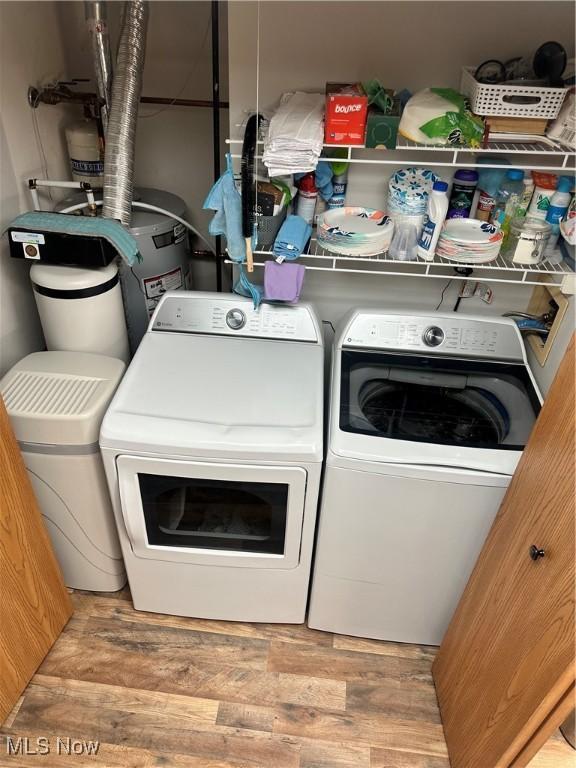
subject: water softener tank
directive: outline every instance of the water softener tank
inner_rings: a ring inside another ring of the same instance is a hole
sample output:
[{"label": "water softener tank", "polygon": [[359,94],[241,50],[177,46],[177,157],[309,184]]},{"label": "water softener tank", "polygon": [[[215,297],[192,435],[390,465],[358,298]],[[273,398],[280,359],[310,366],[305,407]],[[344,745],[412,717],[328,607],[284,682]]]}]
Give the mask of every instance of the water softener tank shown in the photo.
[{"label": "water softener tank", "polygon": [[[122,262],[119,266],[124,309],[131,351],[135,352],[146,330],[150,318],[161,297],[167,290],[190,289],[190,258],[186,227],[169,216],[133,206],[130,231],[137,241],[143,261],[131,267]],[[183,200],[174,194],[150,188],[135,188],[134,193],[134,202],[152,205],[170,212],[181,218],[186,218],[186,206]],[[68,198],[57,206],[57,210],[65,210],[75,204],[85,202],[84,194],[77,194]]]},{"label": "water softener tank", "polygon": [[51,351],[82,352],[105,355],[127,362],[129,358],[128,340],[117,267],[114,262],[103,268],[88,268],[38,263],[31,267],[30,276],[47,348]]}]

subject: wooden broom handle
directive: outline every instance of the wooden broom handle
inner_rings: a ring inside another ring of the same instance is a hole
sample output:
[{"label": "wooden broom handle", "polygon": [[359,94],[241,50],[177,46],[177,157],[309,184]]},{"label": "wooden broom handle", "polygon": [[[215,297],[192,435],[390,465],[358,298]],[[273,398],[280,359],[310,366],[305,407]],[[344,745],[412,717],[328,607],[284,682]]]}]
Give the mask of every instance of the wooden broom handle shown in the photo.
[{"label": "wooden broom handle", "polygon": [[254,271],[253,252],[252,253],[251,236],[246,239],[246,259],[247,270],[250,274]]}]

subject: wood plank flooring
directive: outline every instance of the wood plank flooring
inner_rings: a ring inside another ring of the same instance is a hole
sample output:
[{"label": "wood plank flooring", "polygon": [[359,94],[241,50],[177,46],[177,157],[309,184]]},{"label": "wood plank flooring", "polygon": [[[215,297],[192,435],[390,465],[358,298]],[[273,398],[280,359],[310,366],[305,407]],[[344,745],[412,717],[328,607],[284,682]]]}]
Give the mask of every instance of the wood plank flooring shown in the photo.
[{"label": "wood plank flooring", "polygon": [[[0,765],[15,768],[81,766],[100,768],[145,768],[162,765],[177,768],[450,768],[431,675],[434,648],[334,636],[299,626],[257,625],[189,619],[133,611],[127,589],[112,596],[73,592],[74,615],[0,731]],[[573,768],[575,754],[559,735],[548,743],[529,768]],[[100,741],[97,755],[56,754],[57,738]],[[29,750],[36,749],[39,736],[49,738],[51,754],[7,755],[8,742],[15,744],[18,737],[27,738]]]}]

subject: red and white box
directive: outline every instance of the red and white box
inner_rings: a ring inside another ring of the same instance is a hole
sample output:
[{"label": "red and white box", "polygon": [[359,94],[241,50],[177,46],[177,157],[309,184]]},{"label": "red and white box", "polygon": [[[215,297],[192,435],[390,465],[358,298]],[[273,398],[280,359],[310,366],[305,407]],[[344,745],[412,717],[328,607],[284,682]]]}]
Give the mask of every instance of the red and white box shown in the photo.
[{"label": "red and white box", "polygon": [[350,145],[363,146],[365,141],[365,134],[368,106],[368,98],[360,84],[326,83],[325,143],[335,145]]}]

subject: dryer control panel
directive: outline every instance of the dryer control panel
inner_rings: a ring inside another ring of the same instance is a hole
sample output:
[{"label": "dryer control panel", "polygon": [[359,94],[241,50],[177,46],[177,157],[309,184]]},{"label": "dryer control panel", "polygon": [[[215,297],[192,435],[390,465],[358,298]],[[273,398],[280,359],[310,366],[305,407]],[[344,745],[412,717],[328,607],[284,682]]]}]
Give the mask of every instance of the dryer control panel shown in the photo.
[{"label": "dryer control panel", "polygon": [[346,348],[367,348],[411,352],[425,352],[429,354],[456,355],[499,359],[524,360],[524,349],[520,334],[514,322],[505,318],[487,318],[441,314],[428,314],[416,313],[412,315],[381,312],[357,311],[345,323],[339,339],[339,346]]},{"label": "dryer control panel", "polygon": [[212,335],[220,335],[318,343],[322,344],[322,336],[319,323],[311,307],[305,303],[295,306],[263,304],[255,311],[252,301],[230,294],[218,294],[187,291],[178,291],[165,294],[160,302],[150,322],[148,332],[167,332]]}]

